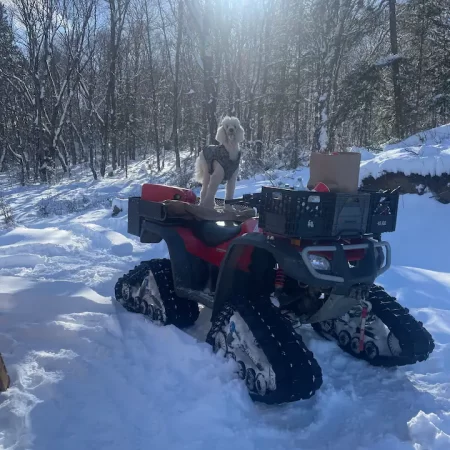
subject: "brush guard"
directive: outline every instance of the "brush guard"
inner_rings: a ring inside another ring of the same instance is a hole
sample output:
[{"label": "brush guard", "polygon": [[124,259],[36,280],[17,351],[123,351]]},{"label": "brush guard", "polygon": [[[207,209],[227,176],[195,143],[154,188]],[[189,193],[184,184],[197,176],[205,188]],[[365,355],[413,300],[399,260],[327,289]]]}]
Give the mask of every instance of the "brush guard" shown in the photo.
[{"label": "brush guard", "polygon": [[[337,243],[332,245],[320,246],[310,246],[306,247],[300,252],[303,261],[312,276],[317,279],[335,283],[344,283],[349,277],[353,278],[350,273],[356,268],[350,268],[345,252],[355,250],[366,250],[367,253],[364,259],[361,261],[365,267],[361,270],[367,270],[372,263],[376,272],[376,278],[388,270],[391,265],[391,249],[390,244],[386,241],[375,241],[371,240],[365,243],[355,244],[341,244]],[[331,261],[331,271],[319,271],[313,267],[309,257],[310,255],[323,256],[319,254],[333,252],[333,257]],[[377,259],[375,255],[375,249],[382,251],[383,247],[385,250],[385,258],[384,265],[377,267]],[[326,272],[333,272],[331,274]]]}]

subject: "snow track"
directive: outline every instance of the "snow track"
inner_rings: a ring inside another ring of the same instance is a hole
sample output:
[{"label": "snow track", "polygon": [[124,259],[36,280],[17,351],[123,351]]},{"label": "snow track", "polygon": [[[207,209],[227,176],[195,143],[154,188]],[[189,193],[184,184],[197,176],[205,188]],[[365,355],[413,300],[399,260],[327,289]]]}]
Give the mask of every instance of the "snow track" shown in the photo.
[{"label": "snow track", "polygon": [[[127,312],[112,299],[115,281],[140,261],[166,256],[165,244],[144,245],[126,234],[126,218],[124,214],[112,219],[110,210],[98,209],[68,216],[37,219],[27,212],[24,192],[13,195],[13,205],[21,219],[21,226],[9,232],[0,231],[0,348],[11,376],[12,388],[0,396],[0,450],[170,449],[309,450],[326,449],[341,450],[448,450],[450,445],[450,242],[446,239],[449,208],[424,197],[405,196],[401,201],[397,232],[385,236],[392,244],[394,266],[378,281],[425,325],[436,341],[436,349],[426,362],[398,369],[374,368],[345,354],[333,343],[322,340],[307,326],[302,332],[304,342],[314,354],[322,369],[323,385],[311,399],[274,407],[253,403],[234,371],[234,363],[213,354],[211,347],[202,341],[208,330],[209,311],[203,311],[195,326],[184,332],[172,326],[158,327],[139,315]],[[257,187],[253,181],[238,184],[238,193],[254,191]],[[423,217],[432,217],[434,232],[430,235]]]}]

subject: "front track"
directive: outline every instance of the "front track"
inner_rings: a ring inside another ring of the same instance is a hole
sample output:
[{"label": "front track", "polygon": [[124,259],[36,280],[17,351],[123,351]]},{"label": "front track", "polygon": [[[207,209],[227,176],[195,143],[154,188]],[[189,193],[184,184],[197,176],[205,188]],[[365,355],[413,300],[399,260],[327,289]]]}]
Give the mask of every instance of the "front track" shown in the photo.
[{"label": "front track", "polygon": [[[216,352],[222,350],[225,356],[237,360],[237,374],[245,381],[251,397],[255,400],[270,404],[289,402],[310,398],[322,384],[322,373],[319,365],[290,324],[270,302],[268,298],[260,298],[251,301],[242,297],[232,304],[226,304],[215,318],[207,337],[207,342],[211,344]],[[170,261],[165,259],[159,259],[143,262],[118,280],[115,287],[115,298],[129,311],[142,314],[154,322],[163,325],[172,324],[180,328],[185,328],[194,324],[199,315],[198,303],[179,297],[175,293]]]},{"label": "front track", "polygon": [[435,346],[433,338],[423,325],[410,314],[408,309],[403,307],[380,286],[373,285],[369,292],[368,301],[372,307],[367,320],[364,341],[364,348],[363,352],[358,351],[360,328],[361,307],[355,308],[341,318],[312,324],[313,328],[321,335],[330,340],[335,340],[343,350],[355,357],[365,360],[372,365],[377,366],[391,367],[409,365],[426,360],[433,351]]},{"label": "front track", "polygon": [[226,304],[214,320],[207,339],[216,352],[223,350],[226,357],[231,357],[237,361],[239,375],[245,380],[251,396],[254,400],[270,404],[277,404],[311,398],[322,385],[322,371],[312,353],[306,347],[301,338],[295,331],[289,321],[280,315],[279,310],[272,305],[269,299],[262,297],[251,301],[242,296],[232,304]]}]

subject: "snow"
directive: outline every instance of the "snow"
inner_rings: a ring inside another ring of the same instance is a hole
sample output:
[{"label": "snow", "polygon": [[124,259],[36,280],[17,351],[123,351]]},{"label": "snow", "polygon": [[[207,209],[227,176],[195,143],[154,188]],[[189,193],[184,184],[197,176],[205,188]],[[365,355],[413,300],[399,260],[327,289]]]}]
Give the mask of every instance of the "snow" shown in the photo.
[{"label": "snow", "polygon": [[387,150],[394,148],[413,146],[429,145],[438,144],[449,144],[450,140],[450,124],[446,124],[441,126],[418,133],[409,137],[397,144],[386,145],[385,148]]},{"label": "snow", "polygon": [[79,229],[84,236],[90,236],[97,241],[97,245],[100,245],[109,250],[114,254],[118,256],[124,256],[131,255],[133,248],[132,242],[122,234],[107,229],[97,224],[84,223],[79,225]]},{"label": "snow", "polygon": [[352,147],[351,151],[355,152],[359,152],[361,155],[361,161],[366,161],[374,158],[376,156],[371,151],[365,148],[361,147]]},{"label": "snow", "polygon": [[389,54],[389,55],[382,57],[375,63],[375,65],[380,66],[386,66],[390,65],[396,61],[402,59],[403,57],[402,55],[396,54]]},{"label": "snow", "polygon": [[428,175],[439,175],[450,173],[450,148],[447,146],[438,145],[434,146],[428,146],[412,147],[395,149],[380,153],[373,158],[362,162],[361,167],[361,179],[372,175],[375,179],[381,176],[386,172],[402,172],[406,175],[417,174],[425,176]]},{"label": "snow", "polygon": [[377,178],[388,172],[402,172],[407,175],[413,174],[437,176],[450,173],[450,123],[424,132],[413,135],[400,142],[382,146],[381,151],[375,153],[365,148],[355,147],[351,148],[351,151],[360,152],[362,156],[360,176],[360,180],[370,176]]},{"label": "snow", "polygon": [[[140,261],[168,255],[164,244],[141,244],[137,238],[127,234],[126,210],[112,218],[112,205],[122,205],[126,196],[139,195],[142,182],[173,182],[168,161],[167,171],[158,177],[143,163],[129,166],[129,179],[122,178],[120,171],[113,177],[93,182],[88,175],[77,174],[76,181],[64,181],[49,188],[5,186],[2,190],[14,211],[18,226],[12,230],[0,230],[0,348],[12,381],[11,389],[0,395],[0,450],[145,449],[237,449],[368,450],[440,450],[450,448],[450,244],[447,238],[449,207],[425,196],[405,195],[400,200],[397,231],[384,236],[391,244],[393,252],[392,268],[378,280],[428,328],[436,342],[436,349],[427,361],[395,370],[374,368],[345,354],[333,343],[321,339],[308,326],[300,331],[323,369],[324,384],[312,399],[281,406],[267,406],[251,402],[243,385],[234,373],[233,362],[215,356],[204,340],[209,324],[208,311],[204,309],[197,324],[185,332],[172,326],[158,327],[139,315],[127,312],[112,299],[116,280]],[[39,214],[43,199],[64,200],[84,197],[92,200],[59,214],[53,209],[46,215]],[[271,181],[261,175],[238,182],[235,196],[256,191]],[[299,177],[309,179],[308,169],[287,172],[277,171],[272,174],[276,183],[296,184]],[[375,162],[380,155],[364,159],[362,165]],[[384,151],[395,159],[400,153],[395,150]],[[394,164],[384,157],[383,168]]]},{"label": "snow", "polygon": [[440,449],[444,450],[450,448],[450,435],[444,432],[439,428],[442,427],[442,420],[435,413],[426,414],[421,411],[418,415],[409,421],[408,425],[411,435],[417,436],[418,445],[415,447],[419,450],[430,448]]},{"label": "snow", "polygon": [[[326,106],[324,106],[321,112],[321,124],[319,138],[320,151],[325,151],[328,145],[327,120],[328,122],[327,110]],[[320,97],[320,101],[324,101],[326,98],[326,94],[325,94]]]},{"label": "snow", "polygon": [[122,212],[126,213],[127,211],[128,213],[128,198],[115,198],[112,202],[112,208],[113,210],[116,208]]},{"label": "snow", "polygon": [[436,101],[447,98],[448,97],[447,94],[438,94],[433,97],[433,101]]}]

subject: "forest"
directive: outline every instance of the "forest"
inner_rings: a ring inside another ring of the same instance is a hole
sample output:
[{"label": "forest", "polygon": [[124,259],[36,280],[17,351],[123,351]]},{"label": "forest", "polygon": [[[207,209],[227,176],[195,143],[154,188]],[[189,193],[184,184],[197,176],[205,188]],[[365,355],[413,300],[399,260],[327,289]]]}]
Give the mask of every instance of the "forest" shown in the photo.
[{"label": "forest", "polygon": [[30,183],[51,183],[70,175],[72,167],[83,164],[94,178],[110,176],[133,161],[146,160],[155,172],[161,171],[168,157],[172,158],[178,170],[183,171],[183,154],[194,156],[207,144],[213,143],[218,123],[226,115],[236,115],[245,129],[244,151],[248,164],[269,164],[275,155],[288,168],[298,167],[312,151],[344,151],[351,146],[362,146],[377,151],[382,143],[398,140],[410,134],[447,123],[450,117],[450,2],[446,0],[157,0],[8,0],[0,6],[0,170],[24,185]]}]

